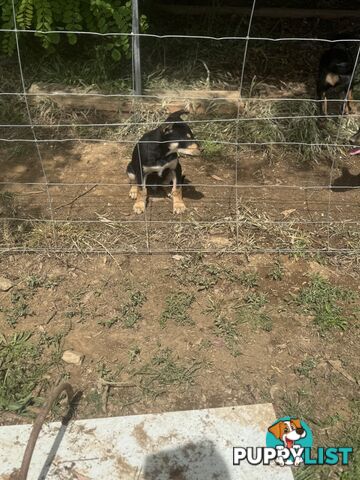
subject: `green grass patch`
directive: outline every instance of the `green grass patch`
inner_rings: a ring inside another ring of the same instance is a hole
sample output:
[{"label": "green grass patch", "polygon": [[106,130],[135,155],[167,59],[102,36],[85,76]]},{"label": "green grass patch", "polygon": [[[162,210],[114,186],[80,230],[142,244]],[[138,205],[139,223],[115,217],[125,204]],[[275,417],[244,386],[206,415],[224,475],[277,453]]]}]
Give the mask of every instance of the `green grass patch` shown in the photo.
[{"label": "green grass patch", "polygon": [[231,354],[235,357],[240,355],[239,342],[240,333],[238,332],[239,320],[233,317],[233,308],[231,305],[226,307],[223,300],[216,301],[214,298],[209,298],[207,306],[205,310],[205,314],[211,314],[214,319],[213,330],[215,335],[224,339],[226,345]]},{"label": "green grass patch", "polygon": [[142,317],[141,310],[140,310],[146,300],[146,295],[139,290],[135,290],[129,294],[129,301],[123,305],[122,305],[118,314],[107,320],[103,320],[98,323],[110,329],[114,325],[120,322],[125,328],[133,328]]},{"label": "green grass patch", "polygon": [[255,272],[242,272],[239,276],[239,280],[242,285],[248,288],[254,288],[258,286],[259,284],[259,277],[257,273]]},{"label": "green grass patch", "polygon": [[18,413],[25,413],[28,406],[41,403],[42,399],[36,392],[39,392],[46,382],[44,378],[52,365],[51,361],[43,361],[44,342],[33,341],[31,332],[21,332],[14,334],[10,339],[0,335],[0,411],[12,411]]},{"label": "green grass patch", "polygon": [[169,320],[173,320],[176,324],[181,325],[192,325],[195,323],[188,313],[188,310],[192,304],[195,299],[194,295],[184,292],[179,292],[172,294],[168,295],[165,299],[165,307],[160,317],[160,324],[163,328]]},{"label": "green grass patch", "polygon": [[11,305],[8,307],[0,306],[0,311],[4,313],[6,322],[12,327],[15,328],[19,320],[28,316],[32,314],[28,303],[28,296],[24,291],[20,290],[15,290],[11,292],[10,299]]},{"label": "green grass patch", "polygon": [[216,265],[203,263],[201,254],[196,254],[183,259],[178,263],[176,269],[171,268],[170,274],[169,275],[177,280],[180,285],[188,287],[189,285],[194,287],[199,291],[208,290],[216,285],[223,273],[221,268]]},{"label": "green grass patch", "polygon": [[248,323],[250,325],[256,328],[259,328],[269,333],[272,330],[273,326],[272,318],[265,312],[260,312],[255,309],[247,307],[244,307],[237,310],[237,322],[240,324]]},{"label": "green grass patch", "polygon": [[256,310],[260,309],[268,303],[267,295],[265,293],[259,292],[251,292],[247,295],[246,295],[244,299],[247,304],[252,308]]},{"label": "green grass patch", "polygon": [[309,378],[310,376],[311,371],[317,366],[317,361],[313,358],[309,357],[304,360],[301,363],[295,370],[295,372],[302,376]]},{"label": "green grass patch", "polygon": [[222,144],[218,144],[211,141],[204,141],[202,144],[203,151],[203,155],[208,159],[211,161],[213,159],[218,159],[218,158],[223,156],[223,153],[224,147]]},{"label": "green grass patch", "polygon": [[27,287],[32,290],[36,290],[40,288],[44,288],[49,289],[57,287],[62,279],[60,278],[49,278],[45,276],[44,277],[34,274],[27,277],[26,282]]},{"label": "green grass patch", "polygon": [[139,379],[139,387],[143,395],[149,396],[155,398],[167,391],[170,386],[175,386],[194,385],[196,372],[202,367],[202,362],[192,360],[187,363],[180,362],[174,356],[169,348],[165,348],[159,350],[155,356],[146,364],[139,369],[132,372],[132,376]]},{"label": "green grass patch", "polygon": [[314,322],[321,330],[325,331],[332,328],[336,328],[345,329],[347,325],[347,319],[345,316],[345,302],[348,304],[353,302],[357,298],[357,294],[351,290],[338,287],[333,285],[327,280],[318,275],[310,277],[310,282],[302,288],[296,299],[296,303],[310,313],[314,315]]},{"label": "green grass patch", "polygon": [[129,328],[133,328],[135,325],[142,317],[140,310],[146,300],[146,296],[141,291],[137,290],[130,294],[130,300],[122,307],[121,311],[122,323],[124,327]]},{"label": "green grass patch", "polygon": [[215,335],[223,338],[225,342],[227,347],[232,355],[232,356],[236,357],[240,355],[241,353],[239,346],[239,342],[238,323],[236,320],[231,320],[224,316],[220,315],[214,319],[214,329]]},{"label": "green grass patch", "polygon": [[268,272],[268,278],[269,278],[275,281],[280,281],[283,279],[284,275],[284,268],[282,264],[278,261],[276,261],[273,268]]}]

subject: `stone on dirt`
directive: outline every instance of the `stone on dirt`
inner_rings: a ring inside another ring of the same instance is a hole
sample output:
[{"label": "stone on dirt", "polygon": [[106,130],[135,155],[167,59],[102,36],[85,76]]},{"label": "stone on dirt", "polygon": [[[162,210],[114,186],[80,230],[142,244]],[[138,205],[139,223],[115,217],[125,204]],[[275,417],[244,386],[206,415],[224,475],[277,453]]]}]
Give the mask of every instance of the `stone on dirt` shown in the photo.
[{"label": "stone on dirt", "polygon": [[0,291],[1,291],[5,292],[9,290],[13,287],[13,283],[9,280],[4,277],[0,276]]},{"label": "stone on dirt", "polygon": [[63,361],[70,364],[81,365],[84,357],[85,356],[75,351],[67,350],[68,351],[64,351],[62,358]]}]

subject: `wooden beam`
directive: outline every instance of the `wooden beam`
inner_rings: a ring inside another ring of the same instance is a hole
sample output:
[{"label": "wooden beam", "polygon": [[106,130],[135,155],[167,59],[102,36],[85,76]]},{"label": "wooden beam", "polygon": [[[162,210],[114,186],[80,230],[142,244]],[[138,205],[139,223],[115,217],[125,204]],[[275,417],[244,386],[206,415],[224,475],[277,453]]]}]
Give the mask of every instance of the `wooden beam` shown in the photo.
[{"label": "wooden beam", "polygon": [[[289,8],[256,8],[253,15],[259,17],[282,18],[297,18],[312,17],[332,19],[341,18],[356,18],[360,17],[360,9],[354,10],[331,9]],[[219,7],[215,6],[189,5],[172,5],[157,3],[153,6],[160,11],[176,15],[192,15],[196,16],[209,14],[220,15],[234,15],[245,16],[250,14],[251,9],[246,7],[224,6]]]},{"label": "wooden beam", "polygon": [[[137,106],[140,102],[146,105],[150,108],[160,108],[165,105],[168,111],[172,112],[177,110],[186,108],[193,113],[200,114],[206,113],[209,108],[214,109],[221,115],[236,114],[239,100],[239,93],[236,89],[232,91],[226,90],[146,90],[143,97],[132,97],[131,95],[123,97],[104,96],[100,96],[95,92],[89,92],[85,95],[81,89],[58,84],[40,83],[41,82],[32,84],[28,92],[31,94],[30,98],[32,102],[37,103],[45,98],[52,101],[62,108],[77,110],[94,110],[112,113],[120,113],[124,118],[128,117],[137,110]],[[242,103],[240,107],[242,110]]]}]

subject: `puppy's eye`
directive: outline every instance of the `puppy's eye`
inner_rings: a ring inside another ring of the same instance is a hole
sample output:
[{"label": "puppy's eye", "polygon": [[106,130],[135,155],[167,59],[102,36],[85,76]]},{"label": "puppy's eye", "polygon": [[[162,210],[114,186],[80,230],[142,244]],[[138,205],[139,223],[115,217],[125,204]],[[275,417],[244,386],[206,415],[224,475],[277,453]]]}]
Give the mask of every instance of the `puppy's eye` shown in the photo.
[{"label": "puppy's eye", "polygon": [[287,427],[284,429],[284,433],[289,433],[289,429]]}]

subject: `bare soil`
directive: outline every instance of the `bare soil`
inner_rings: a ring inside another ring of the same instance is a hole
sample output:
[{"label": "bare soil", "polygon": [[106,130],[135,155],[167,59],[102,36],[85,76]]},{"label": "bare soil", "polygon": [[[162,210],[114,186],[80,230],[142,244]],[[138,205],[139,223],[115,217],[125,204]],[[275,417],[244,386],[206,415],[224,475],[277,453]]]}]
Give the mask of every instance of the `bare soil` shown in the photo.
[{"label": "bare soil", "polygon": [[[184,159],[182,163],[188,183],[184,190],[187,212],[179,219],[172,216],[171,200],[157,193],[151,195],[146,213],[148,231],[133,212],[124,170],[132,148],[110,143],[84,144],[40,147],[49,182],[74,185],[54,185],[49,188],[55,220],[60,220],[55,240],[46,223],[32,221],[27,229],[19,231],[21,221],[4,220],[2,245],[10,249],[0,257],[0,273],[15,284],[9,292],[0,292],[0,331],[8,339],[18,332],[32,331],[34,341],[46,333],[48,345],[44,358],[58,348],[57,360],[47,378],[47,387],[39,386],[37,393],[45,397],[47,389],[64,377],[84,393],[77,412],[79,417],[116,415],[267,402],[273,402],[278,415],[299,415],[312,425],[318,445],[344,436],[359,389],[359,269],[358,265],[359,231],[351,222],[358,219],[360,211],[360,191],[355,189],[337,192],[328,190],[330,166],[326,163],[300,167],[283,158],[274,164],[269,163],[265,150],[243,150],[238,159],[238,199],[234,187],[236,157],[204,159]],[[2,192],[14,192],[11,206],[2,204],[2,217],[50,220],[42,170],[35,151],[28,146],[17,152],[9,147],[3,151],[1,162],[2,178],[20,184],[2,185]],[[355,293],[357,298],[343,305],[346,327],[322,331],[314,324],[314,314],[295,302],[299,293],[309,282],[312,275],[319,275],[333,285]],[[180,291],[193,299],[186,311],[190,320],[160,322],[168,298]],[[15,291],[25,294],[29,313],[13,325],[9,324],[7,312],[13,305],[11,296]],[[60,359],[64,350],[74,350],[84,355],[82,366],[66,364]],[[360,173],[356,161],[347,157],[339,160],[334,170],[334,178],[341,177],[341,167],[345,164],[354,175]],[[329,239],[331,248],[353,250],[353,256],[335,252],[330,255],[311,254],[310,250],[326,250]],[[11,412],[2,412],[0,423],[18,423],[27,419]],[[41,253],[12,253],[11,249],[23,246],[41,248]],[[265,303],[249,310],[249,295],[265,298]],[[236,236],[236,201],[239,208],[238,244]],[[239,313],[245,309],[251,315],[239,322]],[[256,281],[246,280],[243,273],[256,275]],[[282,273],[278,279],[273,273],[280,264]],[[149,252],[153,255],[128,255],[124,253]],[[329,199],[332,225],[328,228]],[[270,253],[283,247],[288,253]],[[72,254],[61,253],[61,249],[76,252]],[[249,254],[235,254],[237,248]],[[87,193],[93,184],[100,184]]]},{"label": "bare soil", "polygon": [[[49,192],[58,240],[51,238],[54,232],[46,221],[51,219],[42,168],[34,145],[24,145],[19,153],[10,147],[4,150],[1,166],[3,177],[8,182],[20,182],[1,186],[1,190],[16,194],[11,207],[2,206],[2,216],[38,220],[32,227],[32,234],[21,238],[5,238],[2,244],[11,248],[25,245],[29,248],[54,247],[95,251],[104,249],[121,253],[216,251],[252,252],[295,249],[301,246],[305,250],[320,250],[331,249],[352,250],[360,245],[356,222],[360,212],[360,193],[358,189],[359,177],[356,157],[339,158],[334,167],[330,161],[312,165],[297,165],[284,154],[274,163],[269,161],[266,148],[245,149],[209,158],[185,158],[182,162],[187,184],[184,188],[185,203],[189,209],[180,217],[173,217],[171,199],[159,189],[151,193],[145,216],[133,214],[125,168],[130,157],[132,144],[102,143],[70,143],[40,147],[47,180],[50,184]],[[335,189],[329,191],[329,184],[336,185]],[[347,167],[347,173],[342,173],[342,167]],[[91,229],[93,235],[84,234]]]}]

